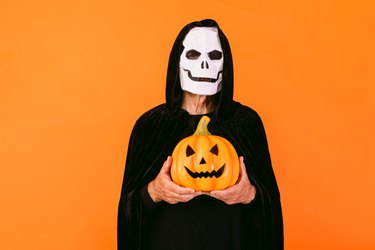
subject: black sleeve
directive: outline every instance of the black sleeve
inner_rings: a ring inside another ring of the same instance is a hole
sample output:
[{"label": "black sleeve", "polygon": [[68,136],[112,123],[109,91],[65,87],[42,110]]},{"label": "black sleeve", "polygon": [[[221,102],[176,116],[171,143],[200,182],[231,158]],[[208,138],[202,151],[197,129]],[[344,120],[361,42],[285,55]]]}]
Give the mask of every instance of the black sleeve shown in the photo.
[{"label": "black sleeve", "polygon": [[144,218],[148,218],[146,217],[153,212],[157,208],[161,205],[162,202],[154,202],[151,197],[148,191],[148,185],[145,185],[140,191],[140,196],[142,201],[143,207],[142,214]]}]

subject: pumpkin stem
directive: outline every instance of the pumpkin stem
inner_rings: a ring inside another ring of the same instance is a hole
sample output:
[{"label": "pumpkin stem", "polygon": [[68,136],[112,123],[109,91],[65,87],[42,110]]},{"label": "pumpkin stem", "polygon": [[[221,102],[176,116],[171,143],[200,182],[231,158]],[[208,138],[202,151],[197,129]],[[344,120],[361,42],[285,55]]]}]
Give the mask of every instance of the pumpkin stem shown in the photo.
[{"label": "pumpkin stem", "polygon": [[197,128],[194,134],[195,135],[200,135],[198,136],[205,135],[211,135],[211,134],[208,130],[208,123],[210,122],[210,118],[207,116],[203,116],[200,120],[197,126]]}]

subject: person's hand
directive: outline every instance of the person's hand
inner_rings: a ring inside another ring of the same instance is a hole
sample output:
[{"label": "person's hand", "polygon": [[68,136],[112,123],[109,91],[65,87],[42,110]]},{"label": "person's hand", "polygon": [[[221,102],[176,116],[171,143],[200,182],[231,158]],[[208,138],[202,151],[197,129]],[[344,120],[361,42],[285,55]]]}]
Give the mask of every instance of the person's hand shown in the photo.
[{"label": "person's hand", "polygon": [[209,192],[205,192],[204,194],[211,196],[224,202],[230,205],[240,203],[244,204],[248,204],[254,199],[256,194],[256,190],[254,186],[250,182],[247,174],[245,165],[243,161],[243,156],[239,157],[240,163],[240,173],[238,182],[234,185],[226,189],[222,190],[216,190]]},{"label": "person's hand", "polygon": [[170,177],[170,170],[172,159],[169,155],[167,159],[164,163],[157,177],[152,181],[148,185],[148,191],[153,201],[156,202],[165,201],[171,204],[175,204],[179,202],[186,202],[192,199],[196,196],[201,194],[201,192],[197,192],[191,188],[182,187],[173,182]]}]

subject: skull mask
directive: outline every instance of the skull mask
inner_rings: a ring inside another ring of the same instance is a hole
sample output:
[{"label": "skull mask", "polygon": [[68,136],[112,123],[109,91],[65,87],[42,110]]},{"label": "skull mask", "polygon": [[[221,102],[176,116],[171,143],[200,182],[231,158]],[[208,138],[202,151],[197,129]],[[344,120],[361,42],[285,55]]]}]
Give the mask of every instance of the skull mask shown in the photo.
[{"label": "skull mask", "polygon": [[213,95],[221,90],[223,63],[223,55],[217,28],[211,27],[197,27],[190,30],[190,31],[186,36],[183,42],[184,49],[180,58],[180,81],[182,90],[201,95]]}]

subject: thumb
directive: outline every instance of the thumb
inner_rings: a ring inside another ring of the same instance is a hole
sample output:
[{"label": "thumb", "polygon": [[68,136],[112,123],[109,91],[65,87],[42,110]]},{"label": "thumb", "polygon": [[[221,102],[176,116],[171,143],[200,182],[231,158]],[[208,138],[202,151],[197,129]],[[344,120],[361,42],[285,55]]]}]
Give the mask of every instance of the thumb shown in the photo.
[{"label": "thumb", "polygon": [[240,160],[241,169],[245,171],[246,173],[246,166],[244,162],[244,157],[242,156],[241,155]]},{"label": "thumb", "polygon": [[162,167],[162,171],[165,173],[169,174],[170,169],[172,161],[172,160],[171,156],[168,156],[166,161],[164,163]]},{"label": "thumb", "polygon": [[247,171],[247,170],[246,166],[244,162],[244,158],[242,156],[241,167],[243,171],[243,175],[247,177],[248,176]]},{"label": "thumb", "polygon": [[247,176],[246,167],[244,163],[244,158],[242,155],[240,158],[239,156],[240,164],[240,174],[238,180],[239,178],[239,182],[243,177],[246,177]]}]

